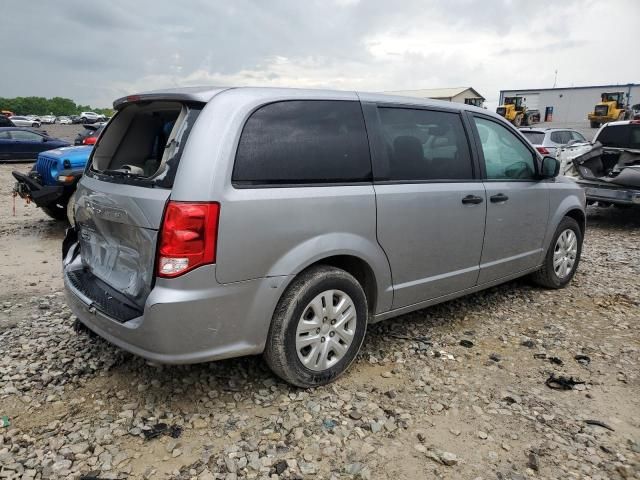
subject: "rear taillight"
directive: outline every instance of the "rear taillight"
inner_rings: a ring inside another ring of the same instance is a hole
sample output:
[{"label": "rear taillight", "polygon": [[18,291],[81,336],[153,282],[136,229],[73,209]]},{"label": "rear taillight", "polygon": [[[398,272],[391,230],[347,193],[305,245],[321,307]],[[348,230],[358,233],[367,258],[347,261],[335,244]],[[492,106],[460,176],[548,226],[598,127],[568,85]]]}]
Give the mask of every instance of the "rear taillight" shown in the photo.
[{"label": "rear taillight", "polygon": [[97,136],[91,136],[84,139],[83,142],[84,145],[93,145],[95,144],[97,140]]},{"label": "rear taillight", "polygon": [[538,147],[535,147],[537,151],[543,155],[547,155],[550,153],[546,148],[541,146],[536,146]]},{"label": "rear taillight", "polygon": [[158,253],[158,277],[170,278],[176,277],[202,265],[215,263],[218,225],[220,206],[218,202],[204,202],[194,203],[169,201],[165,210],[160,235]]}]

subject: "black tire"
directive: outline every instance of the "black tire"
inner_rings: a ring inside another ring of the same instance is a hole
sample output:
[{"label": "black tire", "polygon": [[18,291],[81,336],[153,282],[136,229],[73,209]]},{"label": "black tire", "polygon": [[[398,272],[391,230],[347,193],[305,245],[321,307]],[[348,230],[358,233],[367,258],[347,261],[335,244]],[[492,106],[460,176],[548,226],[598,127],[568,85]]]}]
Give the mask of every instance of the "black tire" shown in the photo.
[{"label": "black tire", "polygon": [[516,116],[514,119],[514,126],[519,127],[521,126],[522,122],[522,115],[516,115]]},{"label": "black tire", "polygon": [[[347,370],[356,357],[365,336],[368,318],[367,300],[362,287],[354,277],[345,271],[331,266],[319,265],[310,268],[300,274],[285,291],[277,306],[273,316],[267,340],[264,357],[271,370],[284,380],[293,385],[306,388],[324,385],[334,380]],[[339,361],[325,370],[315,371],[306,367],[299,358],[296,349],[296,330],[301,317],[309,307],[309,303],[317,296],[323,292],[330,289],[340,290],[348,295],[352,301],[356,312],[355,332],[350,345]]]},{"label": "black tire", "polygon": [[67,213],[66,204],[64,207],[56,204],[51,205],[46,207],[42,207],[42,210],[50,217],[56,220],[67,220]]},{"label": "black tire", "polygon": [[37,128],[39,125],[36,123],[32,123],[32,127],[35,128]]},{"label": "black tire", "polygon": [[[579,264],[581,255],[583,238],[582,232],[576,220],[570,217],[564,217],[557,227],[548,250],[546,254],[542,268],[530,276],[533,282],[543,287],[551,289],[558,289],[563,288],[569,284],[573,278]],[[567,276],[560,278],[556,273],[553,266],[555,249],[558,238],[564,231],[569,229],[572,230],[576,237],[577,243],[577,251],[575,261],[571,270]]]},{"label": "black tire", "polygon": [[590,121],[590,127],[593,128],[598,128],[600,126],[598,122],[594,121]]}]

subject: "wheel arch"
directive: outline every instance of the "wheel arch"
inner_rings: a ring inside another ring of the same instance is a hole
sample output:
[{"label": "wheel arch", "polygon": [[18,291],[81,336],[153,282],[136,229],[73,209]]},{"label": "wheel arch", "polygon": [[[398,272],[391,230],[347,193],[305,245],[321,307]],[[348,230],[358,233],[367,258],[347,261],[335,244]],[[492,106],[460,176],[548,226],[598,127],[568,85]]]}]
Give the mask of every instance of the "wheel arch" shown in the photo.
[{"label": "wheel arch", "polygon": [[574,208],[565,213],[564,217],[569,217],[575,219],[578,224],[580,228],[582,236],[584,237],[586,229],[586,216],[583,210],[578,208]]},{"label": "wheel arch", "polygon": [[344,270],[355,278],[362,287],[365,293],[367,300],[367,306],[370,316],[375,314],[379,296],[377,280],[374,270],[366,261],[359,257],[351,254],[340,254],[330,256],[320,259],[309,265],[296,275],[296,277],[305,271],[317,265],[326,265],[335,267]]}]

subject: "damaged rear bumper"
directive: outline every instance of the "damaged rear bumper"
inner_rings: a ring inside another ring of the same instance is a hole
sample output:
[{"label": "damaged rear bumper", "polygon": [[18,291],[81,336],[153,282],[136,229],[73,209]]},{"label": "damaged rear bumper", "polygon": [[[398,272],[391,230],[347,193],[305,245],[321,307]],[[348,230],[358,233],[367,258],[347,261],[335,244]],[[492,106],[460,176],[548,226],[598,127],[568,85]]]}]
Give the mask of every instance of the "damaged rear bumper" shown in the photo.
[{"label": "damaged rear bumper", "polygon": [[[85,268],[81,261],[78,243],[73,241],[74,232],[70,232],[63,253],[64,284],[68,305],[79,320],[91,330],[111,343],[134,354],[155,362],[167,364],[188,364],[261,353],[264,347],[272,314],[288,277],[271,277],[227,284],[220,284],[215,281],[215,265],[203,266],[175,279],[157,279],[140,315],[128,320],[117,319],[99,302],[89,297],[85,292],[92,292],[85,288],[79,289],[73,280],[73,273]],[[118,302],[118,298],[111,298],[111,302]]]}]

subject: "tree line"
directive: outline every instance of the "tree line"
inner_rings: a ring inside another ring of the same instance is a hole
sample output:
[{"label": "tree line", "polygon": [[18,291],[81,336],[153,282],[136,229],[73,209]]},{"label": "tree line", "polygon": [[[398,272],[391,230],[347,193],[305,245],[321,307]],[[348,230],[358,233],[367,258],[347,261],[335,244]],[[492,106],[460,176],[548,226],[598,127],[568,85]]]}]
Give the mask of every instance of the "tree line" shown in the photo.
[{"label": "tree line", "polygon": [[75,115],[85,111],[91,111],[108,116],[112,116],[114,112],[111,108],[94,108],[87,105],[81,105],[77,104],[71,99],[59,97],[50,98],[38,97],[26,97],[6,98],[0,97],[0,110],[7,110],[12,112],[17,115],[47,115],[64,116]]}]

